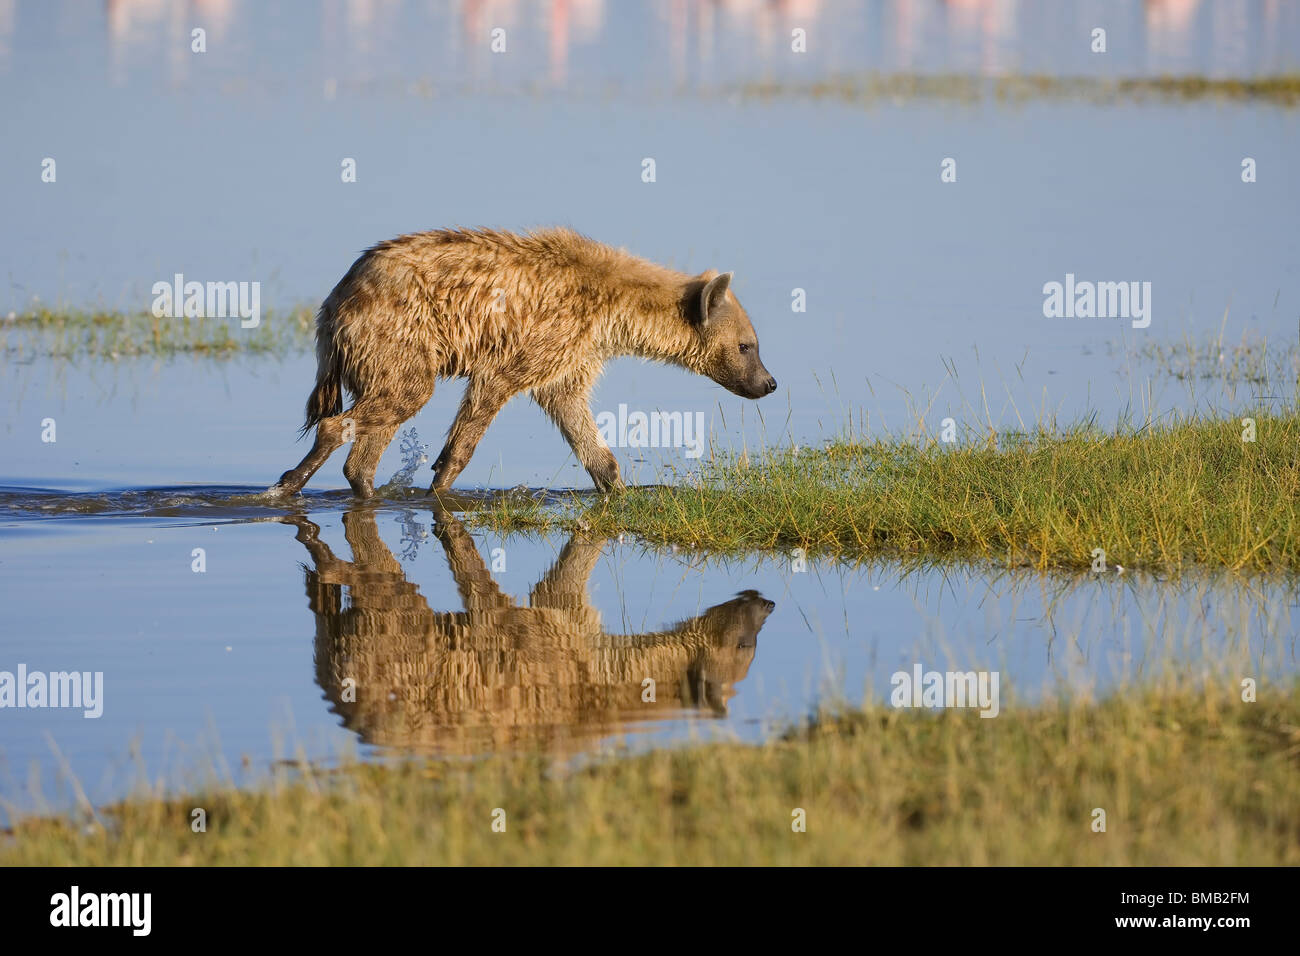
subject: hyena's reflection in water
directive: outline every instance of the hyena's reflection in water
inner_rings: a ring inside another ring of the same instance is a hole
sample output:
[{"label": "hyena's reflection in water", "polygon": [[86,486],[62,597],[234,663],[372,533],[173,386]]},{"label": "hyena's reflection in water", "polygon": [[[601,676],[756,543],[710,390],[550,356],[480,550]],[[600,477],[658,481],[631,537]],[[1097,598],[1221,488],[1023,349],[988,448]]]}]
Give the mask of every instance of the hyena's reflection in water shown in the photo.
[{"label": "hyena's reflection in water", "polygon": [[[342,522],[354,560],[339,559],[319,537],[319,528],[303,516],[288,517],[316,566],[305,569],[309,605],[316,618],[316,678],[346,726],[369,744],[462,753],[501,748],[577,749],[638,721],[681,715],[683,709],[721,716],[755,654],[757,633],[775,605],[751,590],[664,631],[627,635],[607,633],[587,594],[588,579],[602,551],[600,544],[574,536],[522,605],[498,588],[465,527],[448,514],[438,514],[434,533],[443,546],[464,607],[462,611],[433,612],[378,534],[375,512],[367,508],[345,514]],[[654,680],[655,701],[644,701],[645,679]]]}]

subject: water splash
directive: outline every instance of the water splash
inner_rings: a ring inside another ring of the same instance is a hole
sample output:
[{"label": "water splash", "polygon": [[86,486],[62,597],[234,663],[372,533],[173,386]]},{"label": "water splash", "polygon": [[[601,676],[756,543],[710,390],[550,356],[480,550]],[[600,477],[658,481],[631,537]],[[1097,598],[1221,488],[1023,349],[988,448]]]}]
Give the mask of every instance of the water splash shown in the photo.
[{"label": "water splash", "polygon": [[415,473],[428,461],[428,446],[419,440],[417,431],[413,426],[402,432],[399,448],[404,464],[380,490],[385,496],[411,488]]},{"label": "water splash", "polygon": [[409,563],[415,560],[418,555],[420,546],[428,539],[428,532],[424,524],[418,520],[415,512],[410,510],[404,510],[397,516],[397,522],[403,531],[400,542],[402,549],[400,557],[401,561]]}]

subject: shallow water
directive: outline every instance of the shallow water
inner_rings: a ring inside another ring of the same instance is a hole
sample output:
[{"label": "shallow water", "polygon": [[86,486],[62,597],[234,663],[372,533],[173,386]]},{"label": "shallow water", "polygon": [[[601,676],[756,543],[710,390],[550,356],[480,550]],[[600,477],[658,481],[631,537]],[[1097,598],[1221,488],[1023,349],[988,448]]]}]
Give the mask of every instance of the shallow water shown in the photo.
[{"label": "shallow water", "polygon": [[[350,751],[371,758],[411,752],[458,755],[536,748],[563,754],[593,753],[620,741],[635,749],[716,737],[754,741],[829,702],[889,698],[893,673],[914,669],[999,672],[1001,711],[1064,689],[1102,694],[1164,674],[1259,680],[1265,688],[1296,672],[1295,582],[1206,574],[1165,581],[1115,570],[1106,576],[1046,577],[962,566],[853,565],[778,555],[725,562],[684,551],[655,551],[638,543],[470,532],[451,514],[437,521],[422,495],[358,507],[328,491],[303,497],[291,509],[258,501],[259,487],[204,487],[75,493],[0,488],[0,563],[6,584],[5,669],[102,671],[102,716],[87,719],[78,709],[5,710],[0,794],[25,810],[69,803],[68,768],[93,803],[113,798],[140,780],[188,781],[216,762],[264,770],[275,757],[297,754],[326,763]],[[655,681],[654,701],[643,700],[646,679]]]},{"label": "shallow water", "polygon": [[[160,278],[261,282],[265,307],[318,302],[366,244],[401,232],[457,224],[521,228],[558,222],[682,269],[731,269],[781,391],[751,404],[685,372],[623,360],[611,364],[593,408],[701,415],[712,451],[768,442],[816,443],[852,425],[874,436],[954,419],[964,431],[1198,412],[1238,413],[1295,399],[1293,352],[1262,381],[1170,377],[1139,353],[1152,343],[1223,341],[1291,345],[1300,308],[1299,186],[1285,165],[1300,151],[1296,111],[1269,102],[946,99],[943,95],[812,96],[816,83],[875,74],[1252,77],[1296,69],[1300,18],[1290,4],[1095,2],[1078,11],[1007,3],[569,4],[567,20],[524,5],[326,4],[310,15],[256,3],[73,5],[0,1],[0,124],[22,148],[0,151],[1,316],[39,302],[144,311]],[[914,667],[999,670],[1005,709],[1062,686],[1108,692],[1165,670],[1274,681],[1295,672],[1295,581],[1213,575],[1044,577],[983,567],[807,564],[777,554],[728,562],[624,542],[484,534],[435,518],[421,494],[429,465],[396,441],[379,466],[388,496],[359,509],[347,493],[336,456],[291,505],[259,496],[305,449],[295,442],[314,356],[48,360],[0,322],[0,669],[104,672],[103,716],[88,720],[73,710],[0,710],[0,799],[22,809],[70,805],[69,771],[95,803],[121,796],[140,772],[167,780],[215,758],[262,769],[291,745],[325,761],[352,747],[371,759],[408,750],[456,755],[527,746],[587,754],[627,735],[630,747],[681,745],[712,734],[752,741],[830,699],[889,696],[891,674]],[[504,489],[587,489],[590,483],[544,415],[521,399],[498,417],[460,481],[466,509]],[[1152,321],[1043,318],[1043,284],[1065,278],[1152,282]],[[630,482],[667,482],[700,464],[684,447],[614,449]],[[449,382],[411,423],[416,442],[437,447],[460,396]],[[1097,21],[1109,26],[1112,51],[1095,57],[1082,41]],[[187,52],[191,17],[209,29],[209,52]],[[489,29],[508,28],[509,54],[486,53]],[[787,53],[791,27],[809,29],[809,55]],[[58,159],[57,183],[40,182],[40,158]],[[340,182],[341,158],[357,159],[357,183]],[[1258,160],[1258,182],[1241,182],[1242,157]],[[943,158],[957,159],[957,182],[939,183]],[[657,181],[641,182],[643,158],[656,159]],[[644,678],[656,680],[657,700],[641,700]]]}]

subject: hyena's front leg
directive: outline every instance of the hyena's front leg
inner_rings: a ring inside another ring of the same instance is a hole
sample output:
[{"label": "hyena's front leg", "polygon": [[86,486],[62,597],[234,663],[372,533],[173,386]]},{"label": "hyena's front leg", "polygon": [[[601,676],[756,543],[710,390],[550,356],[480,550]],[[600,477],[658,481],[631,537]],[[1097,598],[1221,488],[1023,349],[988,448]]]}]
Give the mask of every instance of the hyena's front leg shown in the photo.
[{"label": "hyena's front leg", "polygon": [[433,465],[435,476],[428,493],[448,489],[467,464],[488,426],[513,393],[502,381],[494,379],[471,379],[468,384],[455,420],[449,432],[446,444]]},{"label": "hyena's front leg", "polygon": [[499,588],[472,539],[460,521],[447,511],[435,509],[436,524],[433,532],[444,547],[449,565],[463,604],[471,618],[517,606],[517,602]]},{"label": "hyena's front leg", "polygon": [[603,553],[602,542],[575,535],[566,544],[553,565],[530,592],[529,603],[531,607],[549,607],[573,612],[577,609],[589,609],[588,583],[594,567]]},{"label": "hyena's front leg", "polygon": [[624,488],[617,460],[602,438],[591,412],[589,403],[590,379],[584,376],[580,380],[565,379],[534,390],[534,398],[545,412],[558,426],[584,468],[588,471],[597,489],[602,492]]}]

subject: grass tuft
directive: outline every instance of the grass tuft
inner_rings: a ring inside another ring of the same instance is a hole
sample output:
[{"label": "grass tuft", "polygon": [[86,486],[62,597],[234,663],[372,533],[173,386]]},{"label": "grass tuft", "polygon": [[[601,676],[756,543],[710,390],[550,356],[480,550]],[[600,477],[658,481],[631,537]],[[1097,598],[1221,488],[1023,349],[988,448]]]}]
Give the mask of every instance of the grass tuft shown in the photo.
[{"label": "grass tuft", "polygon": [[1124,427],[1112,434],[1086,424],[1063,432],[991,433],[952,443],[930,438],[837,439],[819,448],[781,448],[715,457],[704,472],[679,484],[637,488],[603,498],[577,497],[560,509],[508,498],[470,516],[475,523],[504,530],[527,529],[581,531],[608,537],[631,533],[649,543],[726,553],[792,550],[850,556],[919,554],[981,560],[1040,569],[1085,569],[1094,567],[1094,549],[1104,549],[1106,566],[1174,571],[1198,564],[1248,571],[1300,570],[1300,416],[1262,411],[1244,414],[1254,421],[1254,441],[1245,441],[1242,419],[1196,419]]},{"label": "grass tuft", "polygon": [[308,308],[296,308],[283,312],[263,311],[258,327],[243,329],[238,318],[160,318],[148,313],[125,313],[116,311],[51,309],[39,307],[0,320],[0,354],[19,361],[35,357],[61,359],[95,358],[112,360],[183,355],[223,358],[252,353],[283,355],[308,349],[314,336],[315,312]]}]

